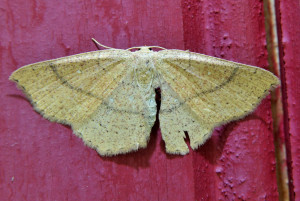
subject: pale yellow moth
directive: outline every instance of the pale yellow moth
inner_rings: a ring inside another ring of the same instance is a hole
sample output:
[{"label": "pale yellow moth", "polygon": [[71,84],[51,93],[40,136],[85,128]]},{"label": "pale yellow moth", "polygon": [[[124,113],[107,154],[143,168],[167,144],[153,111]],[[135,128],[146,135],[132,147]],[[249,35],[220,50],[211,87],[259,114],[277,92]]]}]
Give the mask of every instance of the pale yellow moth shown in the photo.
[{"label": "pale yellow moth", "polygon": [[[74,55],[27,65],[13,72],[10,77],[24,92],[30,100],[36,110],[46,119],[71,126],[75,134],[83,140],[86,145],[95,149],[101,156],[109,156],[133,151],[146,147],[150,134],[151,129],[156,119],[156,113],[159,112],[160,129],[166,146],[166,153],[186,155],[190,151],[185,141],[185,130],[188,134],[190,139],[190,146],[194,149],[203,144],[211,135],[214,128],[231,121],[239,119],[252,112],[266,95],[279,84],[278,78],[271,73],[260,68],[229,61],[188,51],[176,50],[169,50],[159,47],[160,51],[154,51],[148,46],[130,48],[125,50],[111,48],[98,44],[108,49]],[[158,112],[155,98],[155,88],[161,88],[161,107]]]}]

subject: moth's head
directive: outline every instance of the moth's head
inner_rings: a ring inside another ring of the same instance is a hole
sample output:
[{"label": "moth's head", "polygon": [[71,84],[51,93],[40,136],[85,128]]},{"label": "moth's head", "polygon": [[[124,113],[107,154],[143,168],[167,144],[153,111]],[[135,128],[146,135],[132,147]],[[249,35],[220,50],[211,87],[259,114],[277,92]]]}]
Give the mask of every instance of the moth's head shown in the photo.
[{"label": "moth's head", "polygon": [[165,49],[165,48],[157,46],[141,46],[137,47],[133,47],[126,49],[128,50],[132,50],[140,52],[153,52],[152,48],[153,50],[153,48],[160,49]]},{"label": "moth's head", "polygon": [[152,48],[147,46],[143,46],[145,47],[140,47],[139,46],[138,51],[143,52],[148,52],[152,51]]},{"label": "moth's head", "polygon": [[136,47],[128,48],[127,50],[135,51],[142,52],[152,52],[152,47],[148,46],[139,46],[141,47]]}]

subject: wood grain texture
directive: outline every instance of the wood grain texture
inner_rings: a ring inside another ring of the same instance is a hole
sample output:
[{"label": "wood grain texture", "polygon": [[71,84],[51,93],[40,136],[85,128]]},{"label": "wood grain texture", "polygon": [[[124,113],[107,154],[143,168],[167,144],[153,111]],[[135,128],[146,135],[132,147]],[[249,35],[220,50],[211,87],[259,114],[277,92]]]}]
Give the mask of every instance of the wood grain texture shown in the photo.
[{"label": "wood grain texture", "polygon": [[105,0],[100,2],[90,1],[26,1],[14,0],[0,3],[1,9],[1,49],[0,84],[1,88],[0,121],[1,128],[0,143],[0,197],[12,200],[96,200],[102,198],[109,200],[204,200],[277,200],[278,196],[276,183],[274,149],[272,138],[272,124],[269,99],[264,100],[255,113],[243,120],[217,129],[211,140],[198,151],[183,157],[168,156],[164,151],[164,144],[157,126],[152,131],[148,148],[132,154],[108,159],[100,157],[95,151],[85,147],[81,140],[73,136],[70,128],[48,122],[34,112],[20,91],[16,90],[14,84],[8,82],[9,75],[18,68],[27,64],[93,50],[94,46],[89,39],[93,37],[106,45],[121,48],[142,45],[159,45],[167,48],[185,49],[265,68],[267,63],[262,2],[252,0],[246,1],[198,1],[194,0],[184,1],[153,1]]}]

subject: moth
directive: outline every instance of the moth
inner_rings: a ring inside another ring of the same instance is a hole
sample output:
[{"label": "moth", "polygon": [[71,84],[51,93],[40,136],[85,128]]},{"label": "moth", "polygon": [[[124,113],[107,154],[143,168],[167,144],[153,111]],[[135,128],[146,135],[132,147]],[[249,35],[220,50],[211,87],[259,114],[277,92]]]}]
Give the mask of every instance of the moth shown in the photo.
[{"label": "moth", "polygon": [[[102,156],[110,156],[133,151],[146,147],[158,112],[162,136],[165,143],[167,153],[184,155],[190,152],[184,138],[187,131],[192,149],[196,149],[210,137],[215,127],[244,117],[253,111],[265,96],[280,83],[278,78],[268,71],[257,67],[246,65],[193,52],[173,49],[169,50],[161,47],[151,46],[134,47],[127,49],[119,49],[111,48],[97,43],[107,49],[74,55],[27,65],[13,72],[9,79],[17,83],[31,102],[35,110],[48,120],[70,125],[74,133],[83,140],[86,145],[94,149]],[[161,92],[161,107],[158,111],[155,96],[157,87]],[[153,52],[152,47],[160,50]]]}]

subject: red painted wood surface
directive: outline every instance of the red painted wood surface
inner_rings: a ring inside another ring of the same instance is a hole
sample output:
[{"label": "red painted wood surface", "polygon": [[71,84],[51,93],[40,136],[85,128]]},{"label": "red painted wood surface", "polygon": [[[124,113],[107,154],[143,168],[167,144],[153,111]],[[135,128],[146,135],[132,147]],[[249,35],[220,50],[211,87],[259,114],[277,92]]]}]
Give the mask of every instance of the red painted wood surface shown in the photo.
[{"label": "red painted wood surface", "polygon": [[290,185],[290,196],[292,200],[300,200],[300,123],[300,107],[299,103],[300,97],[300,84],[299,80],[300,74],[300,42],[299,38],[300,34],[300,6],[299,1],[288,0],[286,1],[277,1],[278,9],[278,14],[279,22],[278,22],[280,33],[279,37],[280,41],[281,59],[281,65],[283,69],[282,74],[284,91],[285,121],[285,131],[287,142],[287,156],[289,168]]},{"label": "red painted wood surface", "polygon": [[[276,178],[270,98],[266,98],[254,113],[244,119],[216,129],[211,140],[198,150],[186,156],[174,156],[166,154],[159,130],[154,128],[148,147],[135,153],[108,158],[101,157],[93,150],[85,146],[81,140],[74,135],[69,127],[47,121],[34,111],[25,97],[8,79],[9,75],[19,67],[35,62],[95,50],[95,46],[90,40],[93,36],[100,42],[111,47],[124,48],[140,45],[158,45],[166,48],[185,49],[235,61],[267,68],[267,55],[262,1],[252,0],[199,1],[195,0],[138,1],[122,0],[85,1],[33,0],[0,1],[1,56],[0,75],[1,98],[0,111],[0,198],[7,200],[220,200],[278,200]],[[287,48],[291,52],[293,47]]]}]

